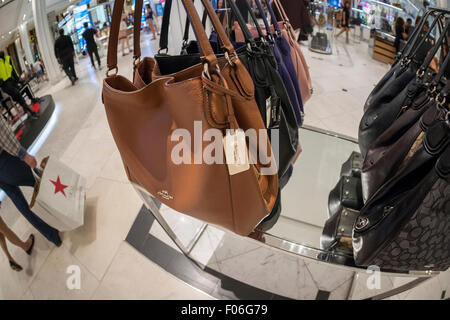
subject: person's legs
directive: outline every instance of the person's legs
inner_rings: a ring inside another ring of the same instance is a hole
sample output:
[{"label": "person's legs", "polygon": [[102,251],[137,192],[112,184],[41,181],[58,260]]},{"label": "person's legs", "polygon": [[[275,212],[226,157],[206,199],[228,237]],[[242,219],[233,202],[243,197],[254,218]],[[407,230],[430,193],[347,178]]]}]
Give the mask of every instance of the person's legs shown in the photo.
[{"label": "person's legs", "polygon": [[9,261],[16,263],[16,262],[12,256],[11,255],[7,247],[7,243],[6,242],[5,237],[0,231],[0,245],[7,257]]},{"label": "person's legs", "polygon": [[153,36],[153,40],[157,39],[156,38],[156,26],[153,22],[150,26]]},{"label": "person's legs", "polygon": [[346,42],[348,45],[349,41],[349,29],[348,26],[345,30],[346,34]]},{"label": "person's legs", "polygon": [[31,211],[27,202],[19,186],[34,186],[35,180],[30,167],[18,158],[11,155],[5,152],[0,153],[1,163],[5,163],[0,169],[0,187],[11,199],[17,208],[26,219],[46,238],[51,242],[59,246],[61,242],[58,231],[47,224]]},{"label": "person's legs", "polygon": [[93,53],[91,49],[89,48],[87,49],[88,53],[88,54],[90,58],[92,66],[95,68],[94,58],[93,57]]},{"label": "person's legs", "polygon": [[96,47],[94,48],[93,49],[93,53],[94,53],[98,63],[99,69],[101,66],[101,62],[100,57],[98,52],[98,48]]},{"label": "person's legs", "polygon": [[8,196],[12,200],[16,207],[21,213],[28,222],[37,230],[49,241],[56,245],[60,245],[61,241],[59,237],[58,231],[47,224],[35,214],[30,210],[28,203],[25,198],[22,192],[18,186],[13,186],[5,184],[0,181],[0,187]]},{"label": "person's legs", "polygon": [[16,83],[11,79],[7,79],[9,80],[5,81],[2,87],[2,90],[6,93],[11,96],[12,99],[21,105],[24,110],[33,116],[36,116],[36,113],[32,110],[30,109],[25,100],[22,96],[18,87]]},{"label": "person's legs", "polygon": [[120,40],[121,42],[122,56],[125,56],[125,38],[123,38]]},{"label": "person's legs", "polygon": [[70,56],[69,60],[68,58],[68,64],[70,71],[72,75],[75,79],[78,79],[78,76],[77,78],[75,67],[74,60],[73,56]]},{"label": "person's legs", "polygon": [[131,53],[131,49],[129,39],[128,37],[125,38],[126,42],[126,43],[129,53]]},{"label": "person's legs", "polygon": [[345,33],[345,28],[343,27],[342,26],[340,31],[336,36],[335,34],[335,38],[338,38],[344,31]]},{"label": "person's legs", "polygon": [[30,239],[26,242],[24,242],[8,227],[4,221],[0,218],[0,234],[7,238],[9,242],[18,247],[19,247],[25,251],[26,251],[30,248],[32,240]]}]

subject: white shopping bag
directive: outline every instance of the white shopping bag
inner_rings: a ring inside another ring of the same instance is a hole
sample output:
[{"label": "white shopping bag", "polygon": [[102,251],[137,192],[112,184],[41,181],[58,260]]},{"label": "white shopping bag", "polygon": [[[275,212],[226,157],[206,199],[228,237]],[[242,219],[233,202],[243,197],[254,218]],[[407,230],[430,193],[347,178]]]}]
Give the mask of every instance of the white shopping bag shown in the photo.
[{"label": "white shopping bag", "polygon": [[42,161],[41,168],[43,171],[35,188],[35,192],[30,206],[33,212],[48,224],[59,231],[68,231],[76,229],[84,224],[85,188],[86,180],[73,170],[54,158],[48,157]]}]

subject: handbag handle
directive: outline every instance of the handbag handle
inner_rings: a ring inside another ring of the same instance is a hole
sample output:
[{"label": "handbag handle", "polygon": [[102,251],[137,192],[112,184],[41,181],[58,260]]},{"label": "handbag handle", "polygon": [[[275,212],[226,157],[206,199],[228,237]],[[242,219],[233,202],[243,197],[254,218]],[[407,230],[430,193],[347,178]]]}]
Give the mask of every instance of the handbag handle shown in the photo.
[{"label": "handbag handle", "polygon": [[446,72],[449,65],[450,58],[450,54],[447,53],[446,57],[441,65],[438,73],[436,74],[431,83],[431,90],[434,91],[435,91],[438,84],[441,79]]},{"label": "handbag handle", "polygon": [[260,13],[266,29],[267,34],[271,36],[273,35],[273,33],[271,29],[266,16],[265,13],[264,9],[260,0],[255,0],[257,6]]},{"label": "handbag handle", "polygon": [[[218,37],[222,43],[222,48],[229,56],[230,57],[237,57],[235,51],[234,47],[228,37],[221,22],[220,22],[219,18],[215,12],[210,1],[211,0],[201,0],[204,6],[209,17],[214,28],[217,33]],[[208,43],[209,45],[209,40]]]},{"label": "handbag handle", "polygon": [[430,10],[425,13],[425,14],[420,21],[419,25],[414,28],[413,32],[410,37],[410,41],[408,41],[406,45],[400,51],[398,56],[401,57],[405,54],[405,56],[409,56],[408,55],[414,46],[414,45],[417,41],[419,37],[420,32],[425,24],[425,23],[428,18],[435,11],[431,10]]},{"label": "handbag handle", "polygon": [[271,4],[269,0],[266,0],[267,7],[270,15],[271,16],[271,20],[272,24],[274,27],[277,34],[279,35],[281,34],[281,30],[278,24],[278,22],[274,12]]},{"label": "handbag handle", "polygon": [[[133,57],[135,62],[140,59],[141,57],[140,34],[141,32],[141,25],[143,6],[143,1],[136,1],[135,5],[134,20],[134,43],[133,45],[134,55]],[[135,63],[133,64],[136,65]]]},{"label": "handbag handle", "polygon": [[237,21],[244,35],[246,42],[253,46],[255,45],[255,40],[254,40],[252,35],[248,28],[242,15],[237,6],[234,2],[233,0],[226,0],[230,6],[231,10]]},{"label": "handbag handle", "polygon": [[428,57],[427,58],[418,70],[417,74],[420,78],[424,75],[425,71],[428,67],[439,49],[444,40],[447,36],[447,31],[450,30],[450,20],[446,25],[439,38],[436,42],[431,52],[428,53]]},{"label": "handbag handle", "polygon": [[[209,72],[216,73],[217,59],[210,44],[204,28],[202,26],[200,18],[191,0],[182,0],[183,3],[188,16],[193,26],[193,28],[203,54],[201,58],[203,63],[206,64],[205,71],[207,66]],[[116,0],[113,11],[109,41],[107,61],[108,70],[105,75],[108,77],[116,76],[118,71],[117,62],[117,50],[120,26],[120,21],[124,5],[124,0]],[[139,12],[135,11],[135,17],[141,16],[142,10]],[[232,46],[227,37],[223,40],[228,40],[229,46]],[[115,70],[115,74],[110,74],[111,70]],[[143,2],[143,0],[136,0],[136,2]],[[234,54],[234,49],[229,51]],[[216,28],[220,30],[220,24]],[[209,3],[209,7],[213,8]],[[223,28],[221,30],[224,34]],[[215,18],[218,20],[217,15]]]},{"label": "handbag handle", "polygon": [[[254,23],[257,30],[258,34],[261,39],[264,39],[265,36],[260,26],[254,11],[248,0],[244,0],[246,6]],[[267,26],[266,27],[267,29]]]},{"label": "handbag handle", "polygon": [[[418,52],[419,50],[422,46],[425,41],[429,41],[427,39],[431,33],[434,28],[434,27],[443,15],[442,13],[438,15],[437,15],[434,20],[432,24],[427,32],[424,37],[421,38],[418,44],[414,49],[412,53],[409,52],[407,55],[406,63],[409,63],[412,59]],[[411,50],[408,51],[411,51],[412,49],[414,47],[411,47]]]}]

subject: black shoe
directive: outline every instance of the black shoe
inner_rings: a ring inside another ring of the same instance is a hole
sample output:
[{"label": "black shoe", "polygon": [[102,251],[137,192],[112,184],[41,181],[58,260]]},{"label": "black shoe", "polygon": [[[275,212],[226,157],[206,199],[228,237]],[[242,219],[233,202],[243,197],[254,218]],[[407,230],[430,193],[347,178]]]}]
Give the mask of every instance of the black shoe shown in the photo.
[{"label": "black shoe", "polygon": [[61,247],[62,243],[62,241],[59,235],[59,234],[58,232],[57,239],[54,243],[56,245],[54,246]]},{"label": "black shoe", "polygon": [[24,269],[21,266],[16,263],[12,261],[10,261],[9,260],[10,266],[12,269],[13,270],[19,272],[20,272]]},{"label": "black shoe", "polygon": [[29,238],[33,241],[32,242],[30,248],[25,252],[29,255],[31,255],[34,247],[35,241],[35,237],[32,233]]},{"label": "black shoe", "polygon": [[72,86],[74,86],[76,81],[76,79],[74,78],[70,78]]}]

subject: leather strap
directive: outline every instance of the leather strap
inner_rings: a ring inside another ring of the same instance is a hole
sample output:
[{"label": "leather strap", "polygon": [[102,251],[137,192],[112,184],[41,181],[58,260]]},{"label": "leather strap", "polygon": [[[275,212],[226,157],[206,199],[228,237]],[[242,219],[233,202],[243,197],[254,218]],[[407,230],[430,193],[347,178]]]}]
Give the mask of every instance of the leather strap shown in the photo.
[{"label": "leather strap", "polygon": [[263,33],[256,16],[254,12],[253,7],[250,5],[248,0],[246,0],[244,1],[252,19],[257,30],[258,34],[260,38],[264,38],[264,33]]},{"label": "leather strap", "polygon": [[205,8],[214,28],[216,31],[218,35],[218,37],[221,41],[223,45],[223,49],[231,56],[234,57],[236,56],[234,47],[228,37],[223,27],[223,26],[215,12],[210,1],[211,0],[201,0]]},{"label": "leather strap", "polygon": [[117,52],[118,42],[122,12],[124,7],[124,0],[116,0],[114,4],[110,32],[108,47],[107,63],[108,69],[107,76],[110,71],[116,69],[117,71]]},{"label": "leather strap", "polygon": [[243,33],[245,39],[247,43],[249,43],[252,45],[256,44],[255,43],[251,33],[248,28],[242,15],[237,6],[234,2],[233,0],[226,0],[227,2],[230,6],[231,10],[237,21]]},{"label": "leather strap", "polygon": [[274,3],[276,7],[278,12],[279,12],[281,18],[285,23],[289,23],[289,19],[283,7],[279,1],[280,0],[272,0],[272,3]]},{"label": "leather strap", "polygon": [[433,79],[432,84],[431,82],[431,87],[433,87],[437,86],[439,82],[449,66],[450,56],[450,54],[447,53],[446,57],[441,66],[440,67],[439,71]]},{"label": "leather strap", "polygon": [[141,25],[143,6],[143,0],[136,0],[135,2],[134,23],[134,58],[135,61],[139,59],[140,59],[141,55],[140,38],[141,30]]},{"label": "leather strap", "polygon": [[[199,43],[201,50],[203,54],[202,60],[207,63],[209,68],[210,72],[215,72],[217,64],[217,58],[214,53],[204,28],[193,3],[192,0],[182,0],[183,3],[194,30],[194,32]],[[220,21],[218,21],[218,18],[215,14],[214,10],[208,0],[202,0],[206,8],[211,10],[213,14],[212,18],[210,13],[209,15],[213,22],[214,26],[216,30],[220,29],[224,34],[224,31],[219,22],[217,27],[215,24]],[[228,38],[225,37],[229,44],[232,46]],[[234,47],[233,50],[234,53]]]},{"label": "leather strap", "polygon": [[408,59],[412,59],[417,53],[423,44],[428,38],[434,28],[434,27],[438,21],[443,15],[444,14],[440,14],[435,17],[435,18],[429,29],[424,37],[421,38],[419,43],[418,44],[414,49],[412,53],[408,54]]},{"label": "leather strap", "polygon": [[[431,52],[428,53],[428,56],[420,68],[418,72],[423,72],[427,69],[444,40],[447,36],[447,32],[449,30],[450,25],[450,21],[448,21],[438,40],[436,42]],[[427,37],[423,37],[425,38],[421,40],[423,40]],[[428,31],[431,31],[431,27],[430,30]]]},{"label": "leather strap", "polygon": [[279,27],[277,19],[272,8],[272,6],[269,0],[267,0],[267,7],[271,17],[272,24],[273,24],[275,29],[278,34],[281,34],[281,29]]},{"label": "leather strap", "polygon": [[419,37],[420,32],[425,24],[425,23],[428,18],[433,12],[433,10],[428,10],[425,14],[420,21],[419,25],[414,28],[413,32],[410,37],[410,42],[409,40],[400,52],[400,56],[401,55],[405,54],[405,56],[408,56],[416,43]]},{"label": "leather strap", "polygon": [[160,35],[160,49],[158,50],[167,50],[168,48],[168,37],[169,29],[170,17],[172,5],[172,0],[166,0],[163,14],[163,18],[162,23]]},{"label": "leather strap", "polygon": [[260,0],[255,0],[257,6],[263,21],[266,29],[267,34],[268,34],[272,35],[273,33],[268,22],[264,9]]}]

